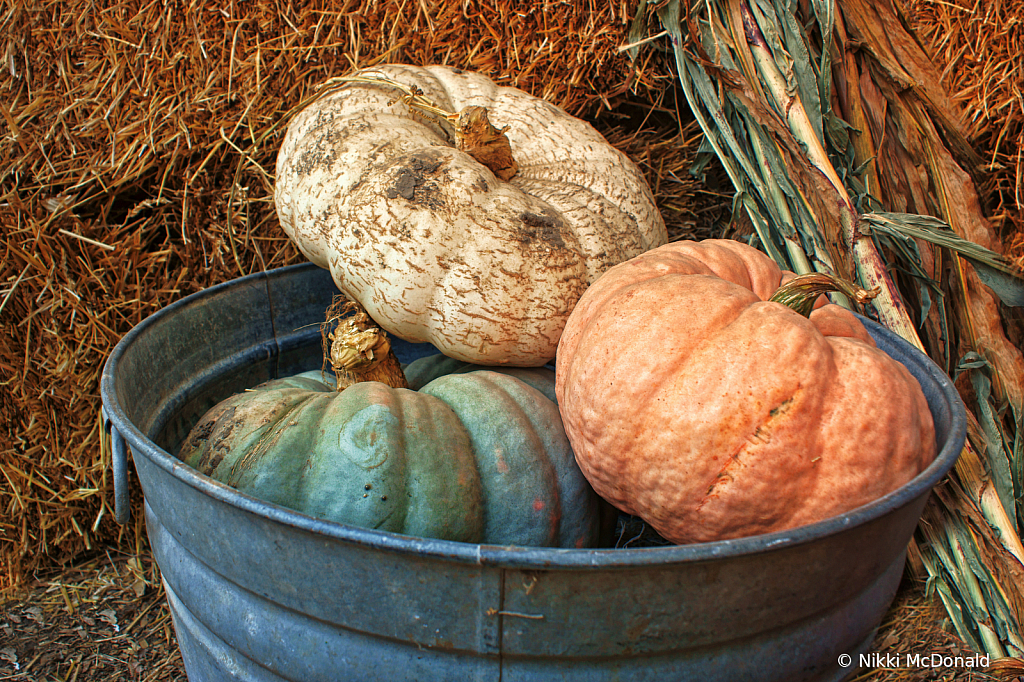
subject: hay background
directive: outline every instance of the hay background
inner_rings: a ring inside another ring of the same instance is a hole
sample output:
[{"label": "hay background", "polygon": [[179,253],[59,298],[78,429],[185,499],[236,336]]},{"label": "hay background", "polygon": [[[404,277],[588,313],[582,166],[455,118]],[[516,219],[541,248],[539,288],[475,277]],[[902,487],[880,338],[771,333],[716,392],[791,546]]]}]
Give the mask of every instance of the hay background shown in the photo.
[{"label": "hay background", "polygon": [[[630,0],[462,0],[351,0],[342,3],[241,0],[214,7],[180,2],[44,2],[33,5],[7,0],[0,7],[0,40],[4,50],[0,83],[0,254],[0,594],[108,547],[139,557],[146,547],[137,482],[133,482],[134,524],[123,529],[112,522],[108,448],[102,443],[99,416],[99,375],[108,352],[133,325],[175,300],[214,284],[302,259],[279,229],[272,202],[272,171],[284,119],[325,78],[381,61],[438,62],[476,70],[550,100],[593,123],[644,168],[674,238],[734,235],[745,226],[730,224],[731,188],[714,165],[704,184],[686,174],[699,142],[699,131],[679,107],[670,60],[657,49],[644,49],[636,66],[620,51],[634,7]],[[1021,96],[1024,7],[1006,0],[978,0],[968,5],[939,0],[905,0],[908,20],[944,70],[944,85],[970,115],[971,139],[991,163],[983,188],[989,213],[1013,256],[1024,263],[1021,180],[1024,115]]]},{"label": "hay background", "polygon": [[989,219],[1000,232],[1008,254],[1020,264],[1024,262],[1024,136],[1024,4],[1011,0],[903,0],[908,22],[942,71],[942,83],[951,98],[966,113],[964,122],[969,139],[987,162],[987,175],[979,189],[988,200]]}]

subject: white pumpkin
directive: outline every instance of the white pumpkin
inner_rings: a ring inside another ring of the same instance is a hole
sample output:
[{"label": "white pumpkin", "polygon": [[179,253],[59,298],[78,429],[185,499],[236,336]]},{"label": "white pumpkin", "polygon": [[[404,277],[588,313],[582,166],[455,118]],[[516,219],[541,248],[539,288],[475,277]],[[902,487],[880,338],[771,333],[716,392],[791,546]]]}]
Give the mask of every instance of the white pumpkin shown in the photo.
[{"label": "white pumpkin", "polygon": [[340,291],[360,303],[381,327],[407,341],[429,342],[450,357],[483,365],[539,366],[553,359],[564,323],[583,291],[604,269],[667,242],[666,228],[640,169],[590,126],[547,102],[513,88],[500,87],[482,75],[439,66],[387,65],[359,72],[370,77],[382,76],[415,89],[442,109],[457,113],[473,106],[485,107],[494,126],[504,127],[518,171],[506,182],[470,155],[454,147],[449,133],[435,122],[408,107],[400,92],[381,83],[351,82],[313,102],[291,121],[277,160],[275,199],[281,225],[308,259],[330,270]]}]

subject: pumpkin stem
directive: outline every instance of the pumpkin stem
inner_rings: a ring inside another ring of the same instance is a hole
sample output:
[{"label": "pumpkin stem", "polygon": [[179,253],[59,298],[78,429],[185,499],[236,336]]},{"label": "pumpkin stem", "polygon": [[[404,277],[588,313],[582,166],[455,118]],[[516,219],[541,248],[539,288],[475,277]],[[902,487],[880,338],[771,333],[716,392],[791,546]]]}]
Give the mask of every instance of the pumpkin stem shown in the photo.
[{"label": "pumpkin stem", "polygon": [[486,166],[499,178],[506,181],[511,179],[518,171],[518,166],[513,157],[510,143],[505,133],[509,126],[499,129],[494,127],[489,120],[487,109],[479,106],[467,106],[459,113],[456,123],[456,141],[459,149],[465,151],[480,163]]},{"label": "pumpkin stem", "polygon": [[[330,363],[337,378],[337,388],[339,392],[356,383],[367,381],[378,381],[395,388],[408,388],[408,384],[399,362],[392,350],[386,333],[378,327],[360,305],[341,296],[336,296],[332,304],[327,310],[326,319],[321,328],[326,362]],[[332,331],[328,331],[330,324],[337,320],[339,325]]]},{"label": "pumpkin stem", "polygon": [[871,290],[866,290],[855,284],[826,273],[815,272],[796,276],[777,290],[769,300],[775,302],[782,303],[805,317],[809,317],[819,296],[826,293],[839,291],[862,306],[877,296],[880,291],[877,287]]},{"label": "pumpkin stem", "polygon": [[412,111],[432,120],[442,128],[458,149],[465,152],[477,161],[488,168],[501,180],[508,181],[518,172],[518,166],[513,157],[509,140],[505,133],[509,126],[498,129],[491,124],[486,107],[468,106],[458,113],[446,111],[424,95],[422,90],[415,86],[409,86],[382,75],[356,75],[333,78],[323,85],[358,83],[381,85],[393,88],[403,93],[399,99]]}]

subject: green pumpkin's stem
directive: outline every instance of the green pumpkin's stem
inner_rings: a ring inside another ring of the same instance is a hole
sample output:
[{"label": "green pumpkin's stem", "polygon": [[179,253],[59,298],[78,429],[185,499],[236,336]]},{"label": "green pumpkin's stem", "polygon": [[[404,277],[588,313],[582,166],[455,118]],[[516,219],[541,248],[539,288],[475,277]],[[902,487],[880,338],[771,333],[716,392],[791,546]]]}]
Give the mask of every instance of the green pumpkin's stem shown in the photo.
[{"label": "green pumpkin's stem", "polygon": [[814,308],[815,303],[820,295],[838,291],[859,304],[863,305],[878,295],[879,289],[866,290],[855,284],[826,273],[813,272],[795,277],[777,290],[769,300],[775,302],[782,303],[805,317],[809,317]]},{"label": "green pumpkin's stem", "polygon": [[[399,362],[392,350],[386,333],[378,327],[359,304],[338,295],[327,311],[326,319],[321,329],[326,361],[330,363],[337,377],[337,390],[341,391],[356,383],[367,381],[377,381],[395,388],[408,388],[408,384]],[[329,325],[336,320],[340,321],[337,328],[328,333]]]}]

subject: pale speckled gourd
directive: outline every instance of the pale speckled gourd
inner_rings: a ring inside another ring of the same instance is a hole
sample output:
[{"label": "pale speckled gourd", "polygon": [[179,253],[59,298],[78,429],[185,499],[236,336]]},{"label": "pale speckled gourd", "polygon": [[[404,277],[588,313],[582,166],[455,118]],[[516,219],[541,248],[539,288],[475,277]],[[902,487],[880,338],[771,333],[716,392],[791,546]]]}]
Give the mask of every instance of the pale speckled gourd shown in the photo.
[{"label": "pale speckled gourd", "polygon": [[198,471],[255,497],[323,519],[414,536],[499,545],[589,547],[599,543],[599,500],[576,465],[554,403],[554,372],[545,368],[486,370],[437,357],[419,359],[406,368],[410,389],[394,388],[378,381],[362,381],[339,391],[317,371],[271,381],[219,403],[200,420],[181,447],[180,458]]},{"label": "pale speckled gourd", "polygon": [[786,276],[768,256],[743,243],[728,240],[676,241],[611,268],[588,289],[571,315],[559,345],[556,375],[557,401],[578,462],[598,494],[621,510],[642,518],[668,540],[678,543],[715,541],[795,528],[852,510],[902,486],[928,466],[935,457],[934,422],[920,385],[905,367],[880,350],[859,320],[847,310],[827,303],[805,316],[778,301],[777,291]]},{"label": "pale speckled gourd", "polygon": [[376,323],[404,340],[433,343],[444,355],[483,365],[540,366],[552,359],[566,319],[585,288],[606,268],[666,242],[666,229],[641,171],[593,128],[547,102],[513,88],[500,87],[482,75],[439,66],[384,65],[360,73],[383,76],[417,89],[439,106],[456,113],[474,105],[485,107],[494,126],[504,127],[519,171],[507,182],[453,144],[442,126],[410,110],[395,89],[376,84],[352,82],[317,99],[291,121],[277,160],[275,199],[281,225],[307,258],[330,271],[340,291],[362,304]]}]

